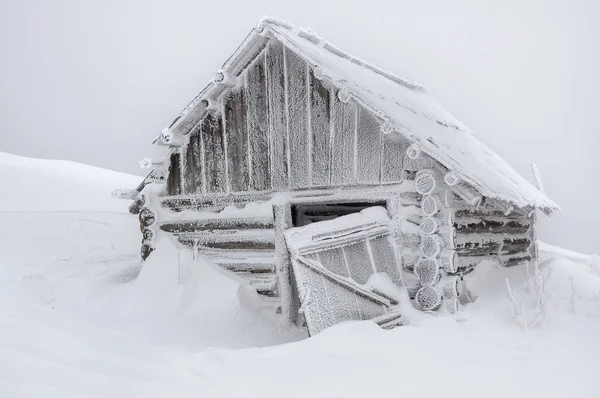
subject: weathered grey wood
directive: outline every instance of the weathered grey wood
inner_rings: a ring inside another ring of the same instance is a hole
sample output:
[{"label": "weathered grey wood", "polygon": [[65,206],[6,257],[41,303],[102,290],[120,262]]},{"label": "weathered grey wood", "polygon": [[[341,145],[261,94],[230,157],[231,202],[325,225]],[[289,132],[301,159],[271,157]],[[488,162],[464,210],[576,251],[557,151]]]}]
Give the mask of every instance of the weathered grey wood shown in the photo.
[{"label": "weathered grey wood", "polygon": [[369,240],[370,247],[373,258],[374,265],[377,272],[383,272],[387,274],[393,282],[399,286],[402,286],[402,278],[401,278],[399,262],[395,255],[393,247],[391,245],[388,237],[384,236]]},{"label": "weathered grey wood", "polygon": [[284,233],[288,229],[292,227],[291,210],[289,203],[277,204],[273,206],[275,234],[275,243],[277,263],[276,272],[278,276],[279,285],[279,294],[281,298],[281,313],[286,320],[295,321],[298,313],[298,309],[300,305],[296,290],[292,288],[295,284],[291,267],[291,261]]},{"label": "weathered grey wood", "polygon": [[187,146],[186,155],[186,168],[184,172],[185,182],[185,193],[196,193],[201,191],[202,185],[202,175],[203,171],[201,154],[200,133],[192,133],[189,138],[189,142]]},{"label": "weathered grey wood", "polygon": [[312,163],[311,170],[311,186],[326,186],[329,184],[330,162],[330,124],[331,120],[330,107],[330,90],[318,79],[314,76],[314,72],[311,67],[309,74],[310,98],[310,107],[311,151],[311,159]]},{"label": "weathered grey wood", "polygon": [[365,298],[375,303],[383,306],[390,307],[393,303],[386,297],[366,289],[355,281],[350,281],[346,278],[341,277],[328,270],[324,267],[317,266],[307,258],[299,257],[298,261],[314,272],[323,276],[332,282],[340,285],[351,291],[360,297]]},{"label": "weathered grey wood", "polygon": [[253,240],[240,240],[233,238],[231,240],[223,241],[201,241],[189,236],[179,236],[178,241],[184,245],[192,248],[196,247],[200,250],[207,249],[232,250],[267,251],[271,251],[275,249],[274,243],[269,241]]},{"label": "weathered grey wood", "polygon": [[406,148],[408,147],[409,143],[399,134],[395,133],[383,134],[383,142],[381,164],[381,183],[401,182],[404,178],[403,166]]},{"label": "weathered grey wood", "polygon": [[401,205],[406,206],[419,206],[421,205],[422,195],[419,194],[415,192],[404,192],[398,195],[398,197]]},{"label": "weathered grey wood", "polygon": [[360,284],[365,284],[374,272],[369,255],[366,241],[362,241],[344,247],[343,249],[345,253],[350,274],[353,280]]},{"label": "weathered grey wood", "polygon": [[353,101],[346,103],[341,102],[335,95],[334,99],[331,103],[332,107],[332,121],[334,130],[331,145],[331,175],[330,182],[332,186],[352,184],[355,180],[354,169],[355,154],[354,151],[355,147],[356,115],[356,103]]},{"label": "weathered grey wood", "polygon": [[279,190],[290,187],[288,176],[288,165],[287,161],[288,151],[287,145],[288,139],[287,118],[287,114],[285,92],[285,85],[283,43],[273,39],[269,44],[266,53],[266,63],[267,71],[266,75],[267,83],[268,113],[270,143],[271,177],[272,187]]},{"label": "weathered grey wood", "polygon": [[146,243],[144,244],[142,244],[141,247],[140,252],[142,260],[146,260],[149,256],[154,250],[154,249],[150,244]]},{"label": "weathered grey wood", "polygon": [[455,213],[455,218],[473,218],[496,217],[506,219],[528,219],[527,215],[521,213],[517,211],[514,211],[507,215],[503,211],[491,208],[487,206],[480,206],[477,208],[469,206],[468,208],[461,209],[457,209]]},{"label": "weathered grey wood", "polygon": [[156,215],[148,208],[143,208],[140,212],[138,217],[139,217],[140,224],[144,226],[145,227],[151,226],[156,220]]},{"label": "weathered grey wood", "polygon": [[379,121],[373,114],[361,106],[358,106],[357,134],[357,182],[362,183],[376,183],[380,181],[381,161],[381,156],[382,134]]},{"label": "weathered grey wood", "polygon": [[[340,187],[331,187],[298,189],[291,193],[290,200],[291,204],[313,203],[322,203],[327,202],[338,203],[371,202],[375,203],[386,200],[405,188],[402,184],[390,184],[383,186],[374,184]],[[162,206],[177,211],[185,209],[203,210],[207,209],[211,210],[217,208],[235,204],[240,206],[252,202],[265,201],[271,199],[276,192],[248,192],[250,193],[211,194],[189,197],[169,197],[161,200]]]},{"label": "weathered grey wood", "polygon": [[202,137],[204,144],[204,149],[206,181],[206,191],[209,193],[222,192],[226,192],[225,158],[224,141],[222,119],[220,111],[215,113],[206,115],[201,127]]},{"label": "weathered grey wood", "polygon": [[527,220],[506,219],[498,217],[499,218],[491,218],[488,217],[480,219],[457,219],[454,223],[454,227],[457,233],[467,234],[482,233],[507,234],[520,234],[528,232],[531,226]]},{"label": "weathered grey wood", "polygon": [[478,256],[490,254],[510,255],[523,252],[527,252],[531,244],[529,237],[502,237],[499,239],[493,239],[485,238],[470,242],[469,241],[456,243],[454,248],[459,256]]},{"label": "weathered grey wood", "polygon": [[170,155],[170,162],[168,175],[167,182],[167,193],[170,195],[177,195],[181,194],[181,178],[180,157],[180,153],[175,152]]},{"label": "weathered grey wood", "polygon": [[250,190],[255,191],[263,191],[271,188],[271,167],[270,162],[268,105],[267,100],[265,54],[261,53],[257,58],[253,64],[248,68],[246,77],[247,99],[247,119],[249,146],[250,180]]},{"label": "weathered grey wood", "polygon": [[228,218],[226,219],[192,220],[193,221],[181,221],[164,223],[160,225],[160,229],[166,232],[175,233],[183,233],[199,231],[214,230],[247,229],[268,229],[273,228],[273,220],[269,218]]},{"label": "weathered grey wood", "polygon": [[287,100],[289,120],[288,126],[289,130],[289,141],[290,159],[291,163],[289,166],[292,188],[309,186],[310,182],[309,178],[308,133],[308,92],[307,87],[308,65],[303,59],[290,50],[286,48],[285,54],[287,77]]},{"label": "weathered grey wood", "polygon": [[522,255],[520,256],[516,256],[508,258],[503,261],[503,265],[507,267],[518,265],[524,262],[531,261],[532,257],[529,255]]},{"label": "weathered grey wood", "polygon": [[219,262],[218,260],[214,262],[220,267],[228,271],[243,274],[249,274],[253,275],[260,274],[270,274],[275,273],[275,263],[265,263],[243,262]]},{"label": "weathered grey wood", "polygon": [[247,124],[246,120],[247,112],[247,100],[244,88],[238,87],[232,89],[225,99],[224,113],[225,117],[225,134],[227,141],[227,156],[229,192],[241,192],[248,191],[249,187],[248,139]]}]

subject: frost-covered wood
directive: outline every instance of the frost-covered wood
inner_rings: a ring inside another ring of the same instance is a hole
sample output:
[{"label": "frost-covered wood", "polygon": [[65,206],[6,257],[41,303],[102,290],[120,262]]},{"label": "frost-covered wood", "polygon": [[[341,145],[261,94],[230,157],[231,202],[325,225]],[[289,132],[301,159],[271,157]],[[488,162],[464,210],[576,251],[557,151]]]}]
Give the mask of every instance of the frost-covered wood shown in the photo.
[{"label": "frost-covered wood", "polygon": [[330,183],[334,186],[352,184],[355,180],[355,161],[356,123],[356,113],[357,105],[353,102],[349,102],[345,103],[335,99],[332,104],[332,114],[333,128],[331,166],[331,179]]},{"label": "frost-covered wood", "polygon": [[175,233],[194,232],[204,230],[220,230],[253,229],[269,229],[273,228],[273,222],[271,218],[260,217],[262,218],[234,218],[216,219],[194,220],[190,221],[168,222],[163,223],[160,225],[160,229],[166,232]]},{"label": "frost-covered wood", "polygon": [[[160,141],[169,146],[168,163],[150,162],[154,174],[149,183],[167,184],[151,192],[166,196],[149,204],[133,203],[131,211],[139,214],[143,239],[142,256],[148,256],[157,233],[169,233],[186,247],[208,256],[222,268],[248,281],[290,321],[302,302],[311,333],[346,319],[385,319],[382,303],[364,296],[363,291],[392,302],[370,285],[373,275],[385,272],[396,285],[404,283],[419,307],[428,311],[443,307],[456,312],[460,287],[456,279],[486,260],[509,267],[536,257],[534,209],[557,207],[520,178],[504,162],[478,142],[467,129],[424,93],[423,88],[371,66],[326,43],[310,31],[299,31],[286,24],[265,22],[255,31],[171,126],[163,131]],[[270,201],[276,218],[251,218],[249,214],[232,219],[206,219],[207,212],[217,213],[234,205],[241,212],[246,205]],[[374,205],[385,205],[389,214],[384,218],[349,226],[345,221]],[[285,237],[290,228],[305,225],[312,241],[288,242]],[[290,251],[297,257],[291,273]],[[341,223],[331,230],[332,221]]]},{"label": "frost-covered wood", "polygon": [[290,168],[291,184],[293,188],[309,186],[309,171],[308,167],[309,161],[309,131],[308,117],[309,113],[308,106],[309,102],[308,83],[308,73],[309,69],[307,63],[300,57],[290,50],[286,48],[284,52],[286,65],[288,117],[290,158]]},{"label": "frost-covered wood", "polygon": [[206,192],[226,192],[226,187],[225,143],[223,133],[222,117],[220,112],[212,114],[208,114],[203,121],[201,127],[202,137],[204,144],[205,167],[206,179]]},{"label": "frost-covered wood", "polygon": [[246,73],[247,107],[247,130],[249,146],[249,171],[250,185],[249,189],[252,191],[264,191],[271,188],[270,141],[268,119],[268,108],[266,82],[266,61],[265,54],[263,51],[248,69]]},{"label": "frost-covered wood", "polygon": [[170,156],[169,174],[167,180],[167,191],[169,195],[177,195],[181,193],[181,171],[180,156],[178,152],[173,152]]},{"label": "frost-covered wood", "polygon": [[224,108],[227,163],[227,177],[229,185],[230,192],[241,192],[249,190],[249,161],[247,119],[247,94],[243,87],[237,87],[232,89],[226,99]]},{"label": "frost-covered wood", "polygon": [[357,127],[356,150],[356,165],[357,163],[356,174],[357,182],[361,183],[378,182],[380,177],[382,134],[380,129],[379,120],[371,113],[361,106],[358,110]]},{"label": "frost-covered wood", "polygon": [[271,41],[266,50],[268,117],[270,144],[270,158],[272,185],[273,189],[284,189],[290,186],[288,171],[288,158],[289,154],[288,141],[288,118],[286,102],[286,85],[284,69],[285,65],[284,59],[283,46],[280,42],[275,41]]},{"label": "frost-covered wood", "polygon": [[310,110],[310,127],[311,133],[310,137],[311,167],[311,186],[328,186],[330,179],[330,156],[331,148],[330,144],[331,132],[331,108],[330,99],[331,93],[329,88],[315,76],[313,69],[309,69]]}]

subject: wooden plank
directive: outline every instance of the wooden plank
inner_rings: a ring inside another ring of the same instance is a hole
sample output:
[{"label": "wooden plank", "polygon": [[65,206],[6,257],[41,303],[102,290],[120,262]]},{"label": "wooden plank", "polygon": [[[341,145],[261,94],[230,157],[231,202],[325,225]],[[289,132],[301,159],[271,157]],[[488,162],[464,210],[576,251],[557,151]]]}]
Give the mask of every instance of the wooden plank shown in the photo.
[{"label": "wooden plank", "polygon": [[247,102],[247,123],[249,146],[250,190],[255,191],[263,191],[271,188],[271,167],[270,162],[268,105],[266,93],[266,77],[265,54],[261,53],[252,65],[248,68],[246,78]]},{"label": "wooden plank", "polygon": [[298,310],[300,306],[299,299],[294,284],[295,283],[292,271],[291,261],[285,238],[285,231],[292,226],[290,203],[273,204],[274,224],[274,235],[277,264],[276,271],[278,276],[281,313],[284,319],[291,322],[296,321],[298,316]]},{"label": "wooden plank", "polygon": [[249,188],[248,142],[246,117],[247,107],[247,100],[244,88],[233,88],[227,96],[225,100],[224,112],[225,120],[225,134],[227,141],[227,157],[229,192],[246,192]]},{"label": "wooden plank", "polygon": [[288,151],[287,144],[288,139],[287,124],[287,113],[286,108],[284,63],[283,44],[276,40],[271,40],[266,52],[266,69],[268,108],[269,136],[270,136],[271,182],[273,189],[280,190],[289,187],[287,155]]},{"label": "wooden plank", "polygon": [[224,141],[222,119],[220,112],[213,114],[208,114],[203,121],[201,128],[204,145],[205,168],[206,176],[206,191],[210,193],[226,191],[225,158]]},{"label": "wooden plank", "polygon": [[349,185],[355,182],[354,169],[354,163],[355,155],[354,151],[355,145],[356,113],[356,103],[352,101],[347,103],[340,102],[336,96],[332,104],[332,111],[333,135],[331,145],[331,175],[330,182],[332,186]]},{"label": "wooden plank", "polygon": [[275,263],[265,263],[243,262],[219,262],[218,260],[214,260],[216,264],[223,269],[228,271],[237,273],[254,275],[259,274],[270,274],[275,273]]},{"label": "wooden plank", "polygon": [[309,72],[310,104],[311,154],[311,186],[326,186],[329,184],[330,162],[330,124],[331,120],[330,107],[330,90],[318,79],[314,76],[314,72],[311,67]]},{"label": "wooden plank", "polygon": [[170,159],[169,172],[167,180],[167,191],[169,195],[179,195],[181,192],[181,177],[180,154],[175,152],[171,154]]},{"label": "wooden plank", "polygon": [[365,284],[374,272],[373,268],[371,264],[371,260],[368,251],[366,241],[362,241],[346,246],[343,249],[346,257],[351,278],[359,284]]},{"label": "wooden plank", "polygon": [[305,187],[310,185],[309,176],[308,123],[308,101],[307,78],[308,66],[304,60],[289,49],[285,48],[285,58],[286,66],[288,119],[290,162],[289,169],[292,188]]},{"label": "wooden plank", "polygon": [[385,236],[369,240],[373,261],[377,272],[385,272],[395,284],[399,286],[403,285],[402,279],[401,277],[399,263],[394,252],[394,250],[389,241],[389,237]]},{"label": "wooden plank", "polygon": [[275,247],[274,243],[269,241],[253,240],[248,239],[246,240],[238,240],[234,239],[221,241],[201,241],[190,236],[179,236],[178,241],[184,245],[193,248],[195,247],[201,251],[208,249],[228,250],[255,251],[273,251]]},{"label": "wooden plank", "polygon": [[357,145],[356,149],[357,159],[357,168],[356,172],[357,182],[362,183],[376,183],[380,182],[381,156],[382,135],[378,119],[367,110],[360,105],[358,108],[357,133]]},{"label": "wooden plank", "polygon": [[200,137],[199,133],[194,133],[190,135],[186,151],[186,157],[184,177],[185,179],[185,193],[195,193],[201,191],[202,183],[202,171],[201,152]]},{"label": "wooden plank", "polygon": [[[329,287],[329,295],[337,317],[340,321],[351,320],[357,320],[361,319],[360,311],[356,295],[357,294],[337,284],[332,284]],[[349,278],[349,272],[344,259],[342,249],[334,249],[321,252],[318,255],[318,259],[325,268],[337,275]]]},{"label": "wooden plank", "polygon": [[403,166],[406,149],[409,145],[409,142],[404,139],[400,134],[394,133],[383,134],[383,142],[381,162],[381,182],[384,183],[401,182],[404,178]]},{"label": "wooden plank", "polygon": [[456,243],[454,248],[459,256],[478,256],[491,254],[510,255],[528,251],[531,244],[529,237],[501,237],[500,239],[484,238],[478,238],[474,237],[472,241],[461,241]]},{"label": "wooden plank", "polygon": [[184,221],[168,222],[160,225],[160,229],[166,232],[175,233],[183,233],[199,231],[214,230],[247,229],[269,229],[273,228],[273,220],[269,218],[231,218],[229,219],[216,219],[200,220]]},{"label": "wooden plank", "polygon": [[454,221],[454,226],[456,233],[469,234],[483,233],[504,234],[520,234],[528,232],[531,226],[527,220],[521,220],[497,218],[483,218],[478,220],[472,219],[458,219]]}]

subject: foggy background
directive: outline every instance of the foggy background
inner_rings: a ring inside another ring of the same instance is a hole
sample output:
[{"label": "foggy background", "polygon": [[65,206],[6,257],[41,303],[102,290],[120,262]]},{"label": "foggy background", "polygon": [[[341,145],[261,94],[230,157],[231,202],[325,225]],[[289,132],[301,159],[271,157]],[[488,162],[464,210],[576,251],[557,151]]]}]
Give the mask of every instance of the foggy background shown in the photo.
[{"label": "foggy background", "polygon": [[598,182],[600,135],[600,2],[590,1],[399,1],[314,1],[250,0],[246,1],[152,0],[87,1],[67,0],[0,0],[0,150],[27,156],[72,160],[134,174],[144,174],[137,164],[141,158],[162,153],[150,145],[154,137],[177,116],[265,14],[299,25],[307,26],[341,48],[384,69],[426,85],[429,93],[478,134],[478,138],[506,159],[519,172],[531,181],[530,161],[538,165],[548,194],[564,209],[550,218],[540,216],[539,236],[550,243],[585,252],[600,252],[600,240],[596,225],[600,223]]}]

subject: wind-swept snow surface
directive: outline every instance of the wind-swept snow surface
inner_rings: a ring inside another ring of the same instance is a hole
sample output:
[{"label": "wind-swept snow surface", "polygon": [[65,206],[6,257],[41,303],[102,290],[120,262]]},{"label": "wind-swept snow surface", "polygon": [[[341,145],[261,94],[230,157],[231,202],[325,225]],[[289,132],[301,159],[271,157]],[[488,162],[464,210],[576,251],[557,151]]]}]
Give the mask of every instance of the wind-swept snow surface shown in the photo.
[{"label": "wind-swept snow surface", "polygon": [[[308,340],[302,330],[282,326],[261,312],[245,289],[203,261],[190,262],[190,254],[178,254],[167,239],[156,242],[160,247],[141,270],[138,256],[140,235],[136,217],[126,214],[127,202],[110,198],[111,189],[137,185],[139,178],[71,163],[28,159],[0,153],[0,175],[3,180],[0,210],[0,397],[303,397],[362,397],[380,394],[459,397],[597,397],[597,360],[600,356],[600,270],[595,258],[544,246],[540,277],[543,282],[543,304],[538,311],[540,291],[524,266],[505,270],[483,266],[467,277],[471,300],[457,316],[409,315],[410,325],[385,332],[370,322],[352,322],[335,326]],[[513,309],[518,308],[524,321],[536,320],[540,311],[546,315],[537,326],[523,327]],[[511,307],[505,279],[509,279],[515,298]]]}]

